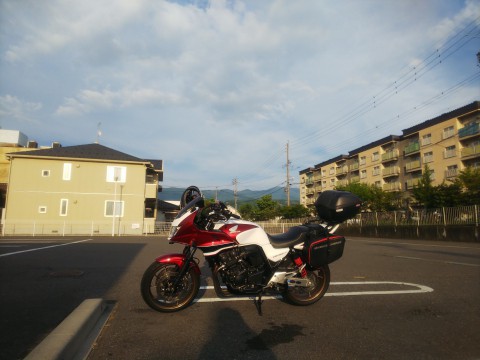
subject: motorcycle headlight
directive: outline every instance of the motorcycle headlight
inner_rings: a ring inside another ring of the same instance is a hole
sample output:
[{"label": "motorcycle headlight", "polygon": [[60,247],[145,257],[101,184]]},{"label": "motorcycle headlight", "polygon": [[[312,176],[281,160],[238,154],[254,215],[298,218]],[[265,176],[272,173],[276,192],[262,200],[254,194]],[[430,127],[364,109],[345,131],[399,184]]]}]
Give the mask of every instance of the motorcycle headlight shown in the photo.
[{"label": "motorcycle headlight", "polygon": [[180,228],[180,226],[172,226],[170,229],[170,231],[167,239],[169,240],[174,237]]}]

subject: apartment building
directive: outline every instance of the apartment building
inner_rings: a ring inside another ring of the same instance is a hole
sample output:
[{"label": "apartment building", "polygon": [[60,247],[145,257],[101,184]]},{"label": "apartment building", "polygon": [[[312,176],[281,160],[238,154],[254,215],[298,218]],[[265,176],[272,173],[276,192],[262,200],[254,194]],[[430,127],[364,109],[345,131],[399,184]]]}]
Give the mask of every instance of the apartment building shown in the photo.
[{"label": "apartment building", "polygon": [[401,191],[405,197],[411,196],[411,191],[422,176],[426,164],[430,170],[434,185],[440,184],[445,181],[455,178],[461,170],[469,166],[474,167],[480,167],[480,102],[476,101],[465,106],[404,130],[401,136],[391,135],[351,151],[346,155],[340,155],[309,168],[300,171],[300,203],[306,206],[312,206],[321,191],[330,190],[352,182],[357,182],[376,185],[386,191]]}]

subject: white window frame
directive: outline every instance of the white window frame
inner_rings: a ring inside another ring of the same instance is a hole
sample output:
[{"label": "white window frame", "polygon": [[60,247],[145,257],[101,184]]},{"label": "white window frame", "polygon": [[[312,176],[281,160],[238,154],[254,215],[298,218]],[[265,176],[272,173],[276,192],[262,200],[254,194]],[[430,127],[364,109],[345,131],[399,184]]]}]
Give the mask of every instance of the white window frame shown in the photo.
[{"label": "white window frame", "polygon": [[456,155],[456,147],[457,146],[453,145],[445,148],[444,157],[445,159],[455,157]]},{"label": "white window frame", "polygon": [[42,206],[44,205],[38,207],[38,213],[42,214],[46,214],[47,212],[47,206]]},{"label": "white window frame", "polygon": [[64,163],[63,166],[63,180],[66,181],[70,181],[71,179],[72,163]]},{"label": "white window frame", "polygon": [[432,140],[431,133],[427,134],[426,134],[422,136],[422,140],[421,142],[422,146],[430,145]]},{"label": "white window frame", "polygon": [[454,126],[450,126],[448,127],[443,129],[443,134],[442,139],[446,139],[454,136],[455,134],[455,130]]},{"label": "white window frame", "polygon": [[428,163],[433,162],[433,151],[430,151],[423,154],[423,163]]},{"label": "white window frame", "polygon": [[380,166],[376,166],[373,168],[372,175],[375,176],[380,175],[381,171]]},{"label": "white window frame", "polygon": [[[105,203],[104,216],[107,217],[123,217],[124,215],[124,201],[106,200]],[[115,205],[115,216],[113,213],[113,205],[114,203]],[[111,214],[110,212],[106,212],[110,209],[108,208],[111,207]],[[112,205],[108,205],[111,204],[112,204]]]},{"label": "white window frame", "polygon": [[60,202],[60,208],[59,215],[62,216],[67,216],[68,214],[68,208],[69,200],[67,199],[61,199]]},{"label": "white window frame", "polygon": [[360,178],[363,179],[367,178],[367,172],[366,170],[362,170],[360,173]]},{"label": "white window frame", "polygon": [[107,182],[118,182],[125,183],[126,181],[127,168],[124,166],[107,166],[107,170],[106,179]]},{"label": "white window frame", "polygon": [[366,163],[366,156],[362,156],[361,158],[360,156],[359,165],[365,165]]},{"label": "white window frame", "polygon": [[374,152],[372,155],[372,162],[374,161],[378,161],[380,158],[379,152],[377,151],[378,152]]}]

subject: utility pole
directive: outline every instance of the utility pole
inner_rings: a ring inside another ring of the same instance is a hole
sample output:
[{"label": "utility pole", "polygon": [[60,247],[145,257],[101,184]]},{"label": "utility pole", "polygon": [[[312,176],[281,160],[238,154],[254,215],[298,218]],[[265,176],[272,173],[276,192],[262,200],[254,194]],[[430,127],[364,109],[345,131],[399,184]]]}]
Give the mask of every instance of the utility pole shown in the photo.
[{"label": "utility pole", "polygon": [[290,206],[290,170],[289,151],[289,141],[287,141],[286,148],[286,186],[285,190],[287,195],[287,206]]},{"label": "utility pole", "polygon": [[234,186],[234,206],[237,211],[237,191],[238,179],[236,178],[234,178],[232,182],[232,183]]}]

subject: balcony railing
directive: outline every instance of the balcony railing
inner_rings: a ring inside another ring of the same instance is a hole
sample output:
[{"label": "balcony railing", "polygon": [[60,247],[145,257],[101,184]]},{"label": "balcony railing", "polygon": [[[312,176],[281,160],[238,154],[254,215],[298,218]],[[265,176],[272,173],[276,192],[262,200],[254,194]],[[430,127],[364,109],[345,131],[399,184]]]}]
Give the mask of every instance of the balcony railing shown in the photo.
[{"label": "balcony railing", "polygon": [[449,178],[456,177],[458,174],[458,169],[456,168],[452,169],[449,169],[445,171],[445,178]]},{"label": "balcony railing", "polygon": [[400,168],[396,166],[392,166],[394,167],[388,167],[383,169],[382,174],[383,177],[393,176],[397,176],[400,175]]},{"label": "balcony railing", "polygon": [[416,170],[421,168],[421,164],[420,160],[415,160],[410,162],[405,165],[405,169],[407,172]]},{"label": "balcony railing", "polygon": [[413,142],[407,146],[404,150],[404,154],[406,155],[417,152],[420,150],[420,146],[419,142]]},{"label": "balcony railing", "polygon": [[461,152],[462,158],[467,157],[471,157],[480,155],[480,144],[476,144],[478,145],[469,146],[462,149]]},{"label": "balcony railing", "polygon": [[407,189],[411,189],[415,186],[419,184],[420,178],[416,178],[414,179],[407,180],[406,184],[407,188]]},{"label": "balcony railing", "polygon": [[386,191],[400,191],[401,189],[401,184],[398,182],[392,182],[390,183],[385,183],[383,186],[383,190]]},{"label": "balcony railing", "polygon": [[382,162],[386,162],[394,160],[398,160],[399,154],[399,150],[397,149],[393,150],[392,150],[385,152],[387,153],[382,154]]},{"label": "balcony railing", "polygon": [[480,124],[478,123],[472,123],[467,126],[463,128],[458,130],[458,134],[459,138],[462,138],[475,135],[480,133]]},{"label": "balcony railing", "polygon": [[350,183],[359,182],[360,180],[360,176],[352,176],[349,181]]},{"label": "balcony railing", "polygon": [[355,171],[359,169],[359,164],[358,162],[354,162],[356,163],[352,163],[349,167],[350,172],[351,171]]},{"label": "balcony railing", "polygon": [[336,173],[337,177],[339,175],[344,175],[348,173],[348,168],[345,164],[345,166],[339,167],[336,168]]}]

